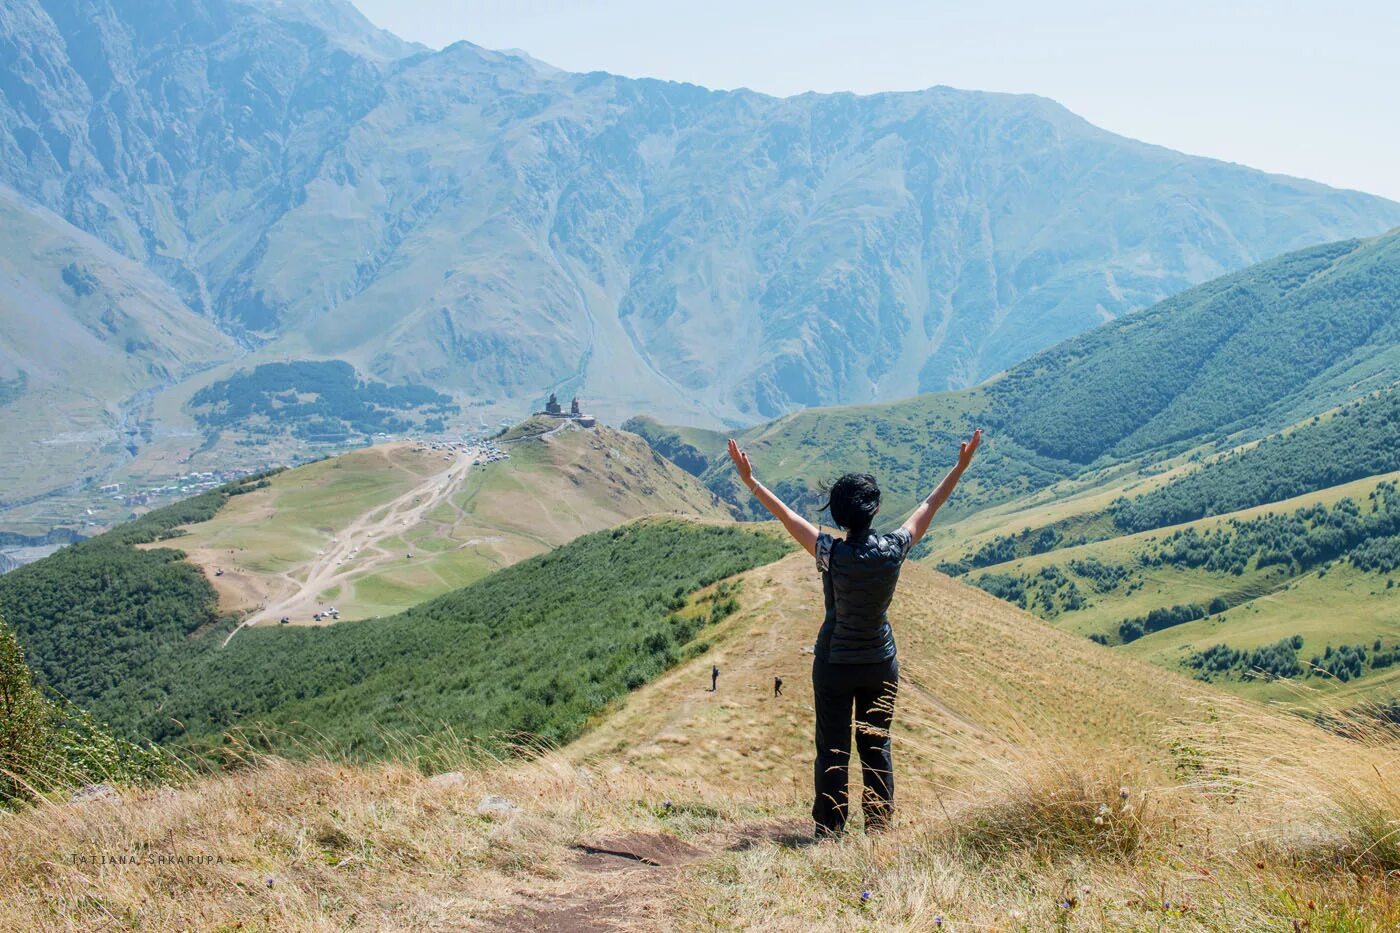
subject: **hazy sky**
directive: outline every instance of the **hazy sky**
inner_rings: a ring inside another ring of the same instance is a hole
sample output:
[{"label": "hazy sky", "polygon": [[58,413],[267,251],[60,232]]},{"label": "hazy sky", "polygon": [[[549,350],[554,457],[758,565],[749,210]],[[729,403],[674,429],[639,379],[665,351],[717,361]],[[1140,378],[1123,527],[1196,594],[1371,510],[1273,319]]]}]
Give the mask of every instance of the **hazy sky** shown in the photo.
[{"label": "hazy sky", "polygon": [[600,70],[786,95],[812,90],[870,92],[944,86],[1048,95],[1103,128],[1170,148],[1400,198],[1400,1],[1318,2],[1075,0],[1007,0],[960,3],[902,0],[839,3],[826,0],[708,0],[683,4],[629,0],[353,0],[374,22],[402,36],[437,48],[462,38],[489,48],[518,48],[568,71]]}]

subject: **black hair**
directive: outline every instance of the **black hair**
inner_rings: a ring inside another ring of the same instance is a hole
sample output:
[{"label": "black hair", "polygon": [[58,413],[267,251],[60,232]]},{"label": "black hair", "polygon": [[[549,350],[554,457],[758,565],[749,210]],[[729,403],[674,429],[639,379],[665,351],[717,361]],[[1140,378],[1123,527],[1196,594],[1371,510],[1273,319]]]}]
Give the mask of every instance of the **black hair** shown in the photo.
[{"label": "black hair", "polygon": [[874,477],[866,473],[847,473],[835,481],[829,489],[828,501],[820,508],[830,511],[833,522],[848,533],[861,532],[870,527],[880,504],[881,492]]}]

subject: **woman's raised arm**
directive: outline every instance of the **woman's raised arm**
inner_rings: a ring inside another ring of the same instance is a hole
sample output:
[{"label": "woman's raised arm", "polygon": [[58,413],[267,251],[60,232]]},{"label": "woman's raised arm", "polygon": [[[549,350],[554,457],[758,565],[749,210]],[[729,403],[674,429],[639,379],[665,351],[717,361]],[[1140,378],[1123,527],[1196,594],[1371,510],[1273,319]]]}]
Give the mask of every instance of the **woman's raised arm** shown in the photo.
[{"label": "woman's raised arm", "polygon": [[977,428],[970,440],[961,444],[957,464],[944,478],[936,488],[915,510],[901,527],[911,536],[911,546],[918,543],[924,535],[934,515],[952,493],[964,471],[971,462],[981,440],[981,429]]},{"label": "woman's raised arm", "polygon": [[816,542],[818,534],[817,529],[808,521],[796,513],[776,495],[755,479],[747,453],[738,446],[732,437],[728,442],[728,452],[743,482],[767,510],[780,521],[791,536],[810,554],[815,555]]}]

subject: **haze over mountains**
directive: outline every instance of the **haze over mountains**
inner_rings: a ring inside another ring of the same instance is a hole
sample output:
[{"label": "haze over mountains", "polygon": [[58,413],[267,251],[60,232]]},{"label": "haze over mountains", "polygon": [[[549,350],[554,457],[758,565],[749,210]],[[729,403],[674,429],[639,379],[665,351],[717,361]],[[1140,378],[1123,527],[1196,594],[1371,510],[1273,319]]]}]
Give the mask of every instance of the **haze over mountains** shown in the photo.
[{"label": "haze over mountains", "polygon": [[[974,383],[1063,338],[1217,275],[1294,248],[1400,226],[1400,204],[1135,143],[1094,127],[1047,99],[950,90],[865,96],[809,94],[787,99],[601,74],[575,74],[461,42],[435,53],[382,33],[340,1],[140,3],[123,0],[18,0],[0,14],[0,181],[158,273],[196,314],[246,345],[282,355],[344,357],[378,379],[424,381],[475,404],[519,414],[548,387],[583,392],[603,416],[622,417],[644,406],[690,423],[751,422],[802,406],[887,399]],[[26,355],[6,346],[7,367],[25,369]]]}]

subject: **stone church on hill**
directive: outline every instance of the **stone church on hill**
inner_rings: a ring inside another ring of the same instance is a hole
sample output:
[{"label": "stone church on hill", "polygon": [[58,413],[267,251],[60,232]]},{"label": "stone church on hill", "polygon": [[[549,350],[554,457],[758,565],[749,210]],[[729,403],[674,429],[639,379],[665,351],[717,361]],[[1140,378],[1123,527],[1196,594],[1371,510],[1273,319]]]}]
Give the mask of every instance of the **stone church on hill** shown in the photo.
[{"label": "stone church on hill", "polygon": [[560,404],[555,393],[551,393],[544,410],[534,414],[558,418],[566,418],[574,421],[583,427],[594,427],[597,421],[593,416],[582,413],[579,400],[576,395],[572,400],[569,412],[565,413]]}]

